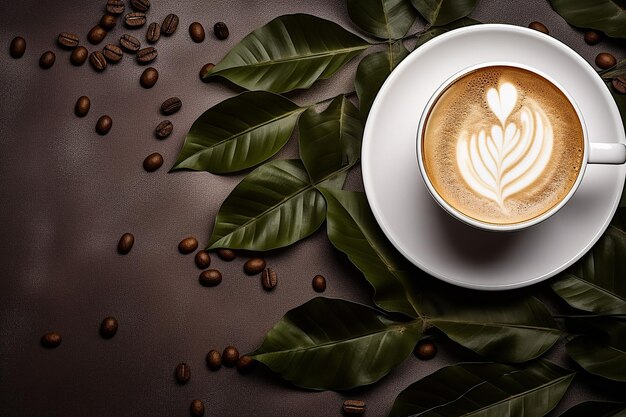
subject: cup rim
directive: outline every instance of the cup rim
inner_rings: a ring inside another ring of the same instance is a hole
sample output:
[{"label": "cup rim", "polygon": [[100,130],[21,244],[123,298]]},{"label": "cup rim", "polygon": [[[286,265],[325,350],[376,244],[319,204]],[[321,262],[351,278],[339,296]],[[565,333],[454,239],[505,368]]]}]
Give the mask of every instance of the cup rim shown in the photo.
[{"label": "cup rim", "polygon": [[[455,73],[440,85],[431,96],[420,116],[417,133],[416,147],[418,164],[421,176],[430,194],[439,205],[453,217],[460,221],[477,229],[498,232],[506,232],[522,230],[538,224],[548,219],[562,208],[572,197],[581,183],[588,164],[589,141],[587,129],[581,112],[573,97],[554,78],[531,66],[510,61],[490,61],[469,66]],[[454,82],[472,71],[491,66],[506,66],[523,69],[534,73],[544,78],[553,84],[562,92],[572,105],[580,122],[583,134],[583,155],[581,159],[581,166],[577,177],[569,191],[562,200],[547,211],[538,216],[521,222],[509,224],[500,224],[485,222],[466,215],[445,201],[436,190],[429,178],[423,163],[422,146],[424,125],[432,107],[442,93]]]}]

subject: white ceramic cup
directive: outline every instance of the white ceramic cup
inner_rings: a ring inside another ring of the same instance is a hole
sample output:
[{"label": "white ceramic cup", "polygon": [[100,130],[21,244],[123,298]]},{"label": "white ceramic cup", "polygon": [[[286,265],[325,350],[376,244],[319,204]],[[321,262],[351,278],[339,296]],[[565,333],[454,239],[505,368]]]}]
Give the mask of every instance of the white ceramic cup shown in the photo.
[{"label": "white ceramic cup", "polygon": [[[584,117],[570,94],[553,79],[540,71],[528,66],[510,62],[488,62],[466,68],[451,77],[435,91],[421,115],[418,127],[416,144],[418,165],[423,180],[431,195],[441,207],[456,219],[476,228],[491,231],[515,231],[533,226],[549,218],[559,211],[570,199],[576,191],[584,176],[587,164],[622,164],[626,162],[626,146],[621,143],[609,143],[591,142],[588,137]],[[445,201],[438,193],[434,187],[425,168],[423,159],[422,148],[424,128],[432,107],[437,101],[440,95],[453,83],[467,74],[478,69],[491,66],[507,66],[521,68],[535,73],[551,82],[566,96],[576,111],[583,131],[583,153],[582,164],[577,178],[567,195],[556,205],[541,215],[526,221],[512,224],[497,224],[484,222],[466,215]]]}]

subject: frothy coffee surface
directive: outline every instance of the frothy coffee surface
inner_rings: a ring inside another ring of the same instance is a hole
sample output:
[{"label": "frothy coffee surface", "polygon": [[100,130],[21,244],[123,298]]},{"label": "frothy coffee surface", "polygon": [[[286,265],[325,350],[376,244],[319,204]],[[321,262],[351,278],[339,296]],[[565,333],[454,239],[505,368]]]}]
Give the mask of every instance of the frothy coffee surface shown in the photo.
[{"label": "frothy coffee surface", "polygon": [[537,74],[521,68],[505,66],[490,66],[473,71],[458,79],[442,92],[431,109],[423,129],[422,156],[425,169],[437,193],[450,205],[471,218],[487,223],[509,225],[528,221],[541,215],[561,202],[574,186],[583,162],[583,131],[575,109],[567,98],[554,84]]}]

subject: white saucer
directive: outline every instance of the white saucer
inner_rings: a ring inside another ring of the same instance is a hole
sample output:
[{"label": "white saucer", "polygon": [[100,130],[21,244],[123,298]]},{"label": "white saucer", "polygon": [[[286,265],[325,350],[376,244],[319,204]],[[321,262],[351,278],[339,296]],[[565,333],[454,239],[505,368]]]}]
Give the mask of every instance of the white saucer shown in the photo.
[{"label": "white saucer", "polygon": [[467,67],[484,62],[505,61],[531,66],[557,80],[570,94],[583,113],[591,142],[626,142],[623,125],[617,107],[604,83],[591,66],[568,47],[551,37],[530,29],[507,25],[484,24],[454,30],[433,39],[409,55],[388,77],[371,108],[364,132],[362,159],[363,180],[369,203],[380,226],[393,245],[407,258],[424,271],[447,282],[464,287],[486,290],[511,289],[530,285],[549,278],[572,264],[591,248],[607,227],[615,212],[621,196],[626,175],[626,165],[589,165],[579,188],[571,200],[555,215],[541,224],[522,231],[501,233],[481,231],[468,226],[453,218],[441,209],[429,194],[420,176],[415,149],[417,127],[421,112],[435,90],[452,75]]}]

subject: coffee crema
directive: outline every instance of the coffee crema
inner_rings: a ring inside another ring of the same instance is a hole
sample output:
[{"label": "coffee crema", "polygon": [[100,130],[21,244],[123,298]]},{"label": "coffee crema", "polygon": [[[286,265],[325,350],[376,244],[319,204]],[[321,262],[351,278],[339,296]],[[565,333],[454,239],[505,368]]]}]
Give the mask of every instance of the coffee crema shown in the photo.
[{"label": "coffee crema", "polygon": [[423,124],[422,161],[427,175],[435,190],[445,202],[463,214],[481,222],[498,225],[510,225],[526,222],[542,215],[560,203],[568,194],[576,182],[583,164],[584,148],[584,134],[577,112],[565,94],[551,82],[532,71],[512,66],[488,66],[471,71],[453,82],[436,98]]}]

